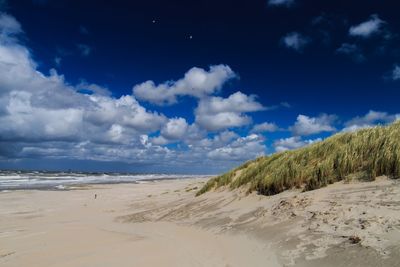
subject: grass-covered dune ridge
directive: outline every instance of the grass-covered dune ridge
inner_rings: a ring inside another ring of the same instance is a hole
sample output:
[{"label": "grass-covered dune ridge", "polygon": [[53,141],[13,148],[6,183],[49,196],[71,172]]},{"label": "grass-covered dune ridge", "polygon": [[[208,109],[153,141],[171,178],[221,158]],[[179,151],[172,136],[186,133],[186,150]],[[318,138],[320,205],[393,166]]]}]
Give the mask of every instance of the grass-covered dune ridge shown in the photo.
[{"label": "grass-covered dune ridge", "polygon": [[378,126],[347,133],[339,133],[330,137],[325,140],[300,149],[278,153],[268,156],[261,157],[255,160],[247,162],[241,166],[227,173],[209,180],[197,194],[197,196],[217,187],[227,186],[232,189],[244,186],[250,191],[256,191],[261,194],[268,195],[276,194],[291,188],[302,188],[306,190],[316,189],[344,179],[363,179],[372,180],[378,176],[385,175],[391,178],[400,178],[400,120],[388,126]]}]

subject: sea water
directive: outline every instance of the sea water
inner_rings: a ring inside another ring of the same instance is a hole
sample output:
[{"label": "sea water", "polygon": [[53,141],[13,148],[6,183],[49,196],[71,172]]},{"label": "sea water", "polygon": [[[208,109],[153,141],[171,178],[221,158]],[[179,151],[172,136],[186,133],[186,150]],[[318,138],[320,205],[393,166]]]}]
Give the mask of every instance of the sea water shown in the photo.
[{"label": "sea water", "polygon": [[184,179],[200,177],[206,177],[208,176],[196,175],[159,174],[140,174],[118,173],[99,173],[77,172],[59,172],[37,171],[0,171],[0,191],[30,189],[42,189],[65,190],[72,186],[91,184],[102,184],[125,183],[135,183],[147,181],[151,181],[169,179]]}]

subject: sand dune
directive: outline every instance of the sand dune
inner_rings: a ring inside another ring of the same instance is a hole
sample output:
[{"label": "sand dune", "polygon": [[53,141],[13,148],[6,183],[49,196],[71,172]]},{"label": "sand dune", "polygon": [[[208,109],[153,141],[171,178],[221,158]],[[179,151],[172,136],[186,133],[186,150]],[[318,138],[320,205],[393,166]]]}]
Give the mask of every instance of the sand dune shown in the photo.
[{"label": "sand dune", "polygon": [[349,184],[337,183],[322,189],[303,193],[293,190],[269,197],[254,194],[246,196],[243,192],[222,190],[194,197],[196,191],[206,180],[200,179],[150,182],[146,183],[91,186],[68,191],[16,191],[0,193],[0,266],[291,266],[395,266],[400,260],[400,204],[399,200],[400,186],[398,181],[381,178],[374,182]]}]

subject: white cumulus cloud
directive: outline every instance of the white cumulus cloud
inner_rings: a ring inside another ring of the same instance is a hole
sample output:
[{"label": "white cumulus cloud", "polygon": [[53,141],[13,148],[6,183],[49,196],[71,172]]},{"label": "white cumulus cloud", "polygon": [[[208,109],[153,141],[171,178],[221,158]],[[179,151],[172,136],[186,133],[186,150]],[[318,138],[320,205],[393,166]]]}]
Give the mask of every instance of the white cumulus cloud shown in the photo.
[{"label": "white cumulus cloud", "polygon": [[147,101],[154,104],[161,105],[169,105],[177,103],[177,97],[182,96],[190,96],[200,98],[210,95],[218,91],[226,81],[236,76],[235,73],[231,70],[229,66],[223,65],[210,66],[209,72],[201,68],[193,67],[185,74],[183,78],[177,81],[170,81],[157,85],[152,81],[147,81],[133,87],[133,92],[136,97],[141,100]]},{"label": "white cumulus cloud", "polygon": [[172,118],[165,124],[161,131],[161,134],[164,138],[172,140],[177,140],[182,139],[185,135],[188,129],[188,124],[184,118]]},{"label": "white cumulus cloud", "polygon": [[332,132],[337,130],[332,124],[337,120],[337,116],[335,115],[322,114],[317,117],[311,117],[304,115],[300,114],[297,119],[294,125],[290,127],[290,129],[294,135],[299,136],[303,136],[315,134],[323,132]]},{"label": "white cumulus cloud", "polygon": [[274,132],[279,130],[279,127],[274,123],[265,122],[263,123],[254,125],[251,131],[251,132],[255,133],[270,132]]},{"label": "white cumulus cloud", "polygon": [[246,95],[240,92],[236,92],[227,98],[217,97],[210,97],[201,99],[195,111],[196,123],[201,127],[209,131],[214,131],[243,126],[251,123],[252,119],[244,113],[259,111],[266,109],[261,104],[257,102],[254,95]]},{"label": "white cumulus cloud", "polygon": [[299,148],[312,144],[323,140],[320,138],[315,139],[303,140],[299,136],[295,136],[293,137],[285,138],[276,140],[273,145],[275,148],[275,152],[280,152]]},{"label": "white cumulus cloud", "polygon": [[370,110],[368,113],[363,116],[358,116],[353,118],[345,123],[345,128],[341,131],[355,131],[359,129],[372,127],[378,124],[385,124],[393,122],[399,119],[400,119],[400,114],[390,114],[386,112],[385,112]]},{"label": "white cumulus cloud", "polygon": [[252,159],[256,158],[265,154],[265,147],[263,143],[264,140],[262,136],[256,134],[252,134],[245,137],[241,137],[237,139],[233,142],[226,146],[212,150],[207,155],[210,159],[217,160],[233,160],[231,159],[243,161],[248,159]]},{"label": "white cumulus cloud", "polygon": [[20,24],[14,17],[4,13],[0,13],[0,27],[1,37],[2,41],[7,41],[11,39],[16,35],[22,32],[22,29]]},{"label": "white cumulus cloud", "polygon": [[385,22],[384,21],[380,19],[378,15],[375,14],[370,16],[370,19],[357,25],[351,26],[349,30],[349,34],[352,36],[367,38],[375,34],[377,34],[381,32],[382,26]]},{"label": "white cumulus cloud", "polygon": [[[65,81],[64,76],[58,74],[55,70],[51,70],[48,76],[37,70],[36,64],[27,48],[19,43],[17,37],[22,31],[18,22],[11,16],[2,13],[0,17],[0,29],[2,33],[0,43],[0,141],[27,142],[79,142],[88,141],[92,143],[117,142],[124,143],[135,143],[140,133],[145,133],[157,131],[168,121],[164,115],[154,112],[150,112],[140,105],[134,97],[129,95],[116,98],[111,97],[108,89],[95,84],[83,82],[75,86],[70,85]],[[80,93],[81,89],[89,90],[91,94]]]}]

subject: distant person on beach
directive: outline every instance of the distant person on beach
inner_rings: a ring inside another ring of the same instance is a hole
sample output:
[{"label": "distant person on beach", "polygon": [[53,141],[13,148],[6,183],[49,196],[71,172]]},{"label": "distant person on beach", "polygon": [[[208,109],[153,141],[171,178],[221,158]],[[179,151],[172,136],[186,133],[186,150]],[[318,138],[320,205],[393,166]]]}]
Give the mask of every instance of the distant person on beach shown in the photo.
[{"label": "distant person on beach", "polygon": [[95,194],[94,197],[94,199],[97,199],[97,194]]}]

